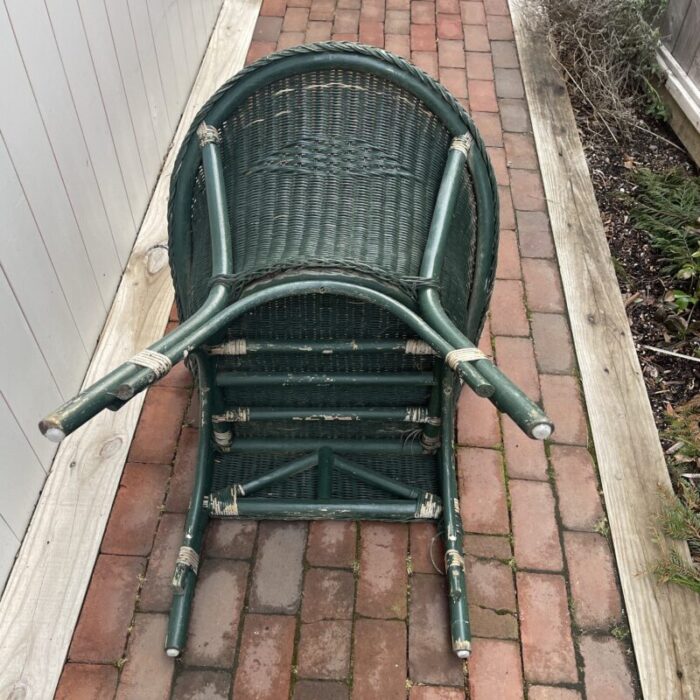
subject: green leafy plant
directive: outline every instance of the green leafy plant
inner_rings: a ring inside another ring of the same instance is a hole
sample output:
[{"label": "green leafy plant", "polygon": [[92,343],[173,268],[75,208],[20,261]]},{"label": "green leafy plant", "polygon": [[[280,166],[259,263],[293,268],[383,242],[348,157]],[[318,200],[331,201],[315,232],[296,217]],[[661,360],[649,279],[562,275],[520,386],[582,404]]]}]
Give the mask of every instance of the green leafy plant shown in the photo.
[{"label": "green leafy plant", "polygon": [[667,559],[657,565],[654,572],[662,583],[673,583],[684,586],[695,592],[700,594],[700,573],[697,568],[684,563],[676,551],[672,549]]},{"label": "green leafy plant", "polygon": [[630,210],[631,221],[636,228],[647,233],[654,248],[659,251],[665,264],[664,271],[678,280],[680,289],[670,289],[665,300],[673,304],[681,311],[689,310],[697,304],[700,293],[700,177],[692,176],[679,169],[672,169],[658,174],[644,167],[633,171],[631,177],[635,187],[633,194],[627,198],[631,205]]},{"label": "green leafy plant", "polygon": [[700,492],[693,486],[689,484],[682,484],[679,496],[668,500],[659,517],[659,524],[663,533],[674,540],[686,540],[694,551],[700,550]]},{"label": "green leafy plant", "polygon": [[[679,495],[667,498],[659,515],[657,523],[661,534],[673,540],[680,541],[687,540],[692,556],[700,556],[700,491],[695,487],[687,483],[681,483]],[[700,569],[697,564],[690,564],[682,560],[677,551],[670,549],[665,557],[659,562],[654,571],[660,581],[674,583],[685,586],[700,594]]]}]

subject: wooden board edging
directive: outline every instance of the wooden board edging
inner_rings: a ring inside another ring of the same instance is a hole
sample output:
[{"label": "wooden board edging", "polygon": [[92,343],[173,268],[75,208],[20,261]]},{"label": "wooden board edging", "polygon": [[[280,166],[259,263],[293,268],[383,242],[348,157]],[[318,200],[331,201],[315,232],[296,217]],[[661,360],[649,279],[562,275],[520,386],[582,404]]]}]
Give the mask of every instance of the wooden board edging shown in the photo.
[{"label": "wooden board edging", "polygon": [[615,552],[643,693],[648,700],[700,698],[700,597],[683,587],[658,583],[652,572],[665,547],[673,546],[690,562],[687,545],[656,541],[652,526],[662,504],[662,493],[672,489],[614,269],[568,92],[544,39],[525,18],[524,0],[510,0],[511,13],[566,301],[576,349]]},{"label": "wooden board edging", "polygon": [[[115,413],[105,411],[63,442],[57,454],[0,603],[0,698],[21,698],[41,700],[53,697],[74,631],[143,402],[143,394]],[[167,230],[166,215],[169,180],[176,154],[193,117],[214,90],[243,66],[262,0],[225,0],[192,90],[164,164],[83,385],[90,384],[162,335],[174,297],[167,262]]]}]

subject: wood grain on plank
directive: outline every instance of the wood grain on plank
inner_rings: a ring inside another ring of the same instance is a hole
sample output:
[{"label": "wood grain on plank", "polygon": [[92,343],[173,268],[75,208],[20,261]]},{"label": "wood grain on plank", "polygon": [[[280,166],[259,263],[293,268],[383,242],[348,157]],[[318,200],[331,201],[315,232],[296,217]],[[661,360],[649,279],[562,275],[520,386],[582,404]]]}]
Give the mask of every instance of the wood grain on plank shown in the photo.
[{"label": "wood grain on plank", "polygon": [[[143,400],[142,394],[116,413],[104,412],[63,442],[61,446],[0,603],[0,697],[50,698],[58,681],[133,434]],[[227,0],[222,12],[156,188],[85,381],[88,385],[161,335],[173,300],[165,250],[167,191],[175,154],[196,111],[218,86],[242,67],[259,9],[260,0]]]},{"label": "wood grain on plank", "polygon": [[[661,493],[671,491],[670,481],[633,342],[572,109],[565,86],[549,53],[542,50],[544,41],[524,18],[521,0],[510,0],[513,22],[561,272],[606,503],[615,552],[621,580],[643,692],[647,699],[700,697],[700,597],[684,588],[659,583],[651,572],[663,552],[652,531],[654,519],[662,504]],[[689,560],[687,545],[677,547],[682,556]]]}]

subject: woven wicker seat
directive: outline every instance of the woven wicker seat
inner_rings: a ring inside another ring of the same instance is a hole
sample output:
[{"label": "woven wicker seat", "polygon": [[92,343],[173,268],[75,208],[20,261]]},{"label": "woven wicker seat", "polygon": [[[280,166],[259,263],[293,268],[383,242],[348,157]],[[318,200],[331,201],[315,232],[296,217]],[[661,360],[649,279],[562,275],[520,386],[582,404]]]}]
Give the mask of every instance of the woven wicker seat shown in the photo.
[{"label": "woven wicker seat", "polygon": [[382,50],[348,43],[328,43],[295,48],[268,57],[243,70],[214,95],[195,119],[175,163],[169,203],[170,260],[181,326],[45,419],[40,427],[50,438],[63,437],[104,407],[117,408],[185,357],[200,383],[201,425],[196,481],[184,539],[173,581],[175,593],[166,648],[175,657],[184,647],[204,528],[210,517],[379,519],[388,520],[440,519],[445,537],[453,651],[463,658],[469,654],[470,638],[453,447],[455,403],[462,381],[508,414],[531,438],[547,438],[553,429],[546,416],[476,349],[489,301],[496,262],[498,210],[496,185],[484,146],[468,115],[443,87],[410,64]]}]

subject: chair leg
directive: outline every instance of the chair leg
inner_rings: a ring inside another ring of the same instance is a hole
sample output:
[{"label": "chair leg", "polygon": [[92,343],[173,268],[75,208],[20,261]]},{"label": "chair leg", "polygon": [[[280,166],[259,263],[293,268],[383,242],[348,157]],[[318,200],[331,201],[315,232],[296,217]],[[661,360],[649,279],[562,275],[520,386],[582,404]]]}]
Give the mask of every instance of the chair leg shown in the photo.
[{"label": "chair leg", "polygon": [[185,576],[183,593],[174,594],[169,616],[168,627],[165,645],[166,655],[173,658],[179,657],[184,649],[188,630],[191,608],[196,580],[196,574],[189,568]]},{"label": "chair leg", "polygon": [[212,371],[210,363],[203,355],[196,353],[201,411],[200,433],[196,465],[195,482],[185,526],[185,534],[176,565],[173,580],[174,593],[170,613],[165,646],[166,654],[170,657],[179,657],[185,645],[187,634],[204,533],[209,517],[204,507],[204,497],[210,489],[212,464],[211,446],[212,438],[212,429],[211,416],[213,408],[210,388],[212,384]]},{"label": "chair leg", "polygon": [[442,404],[443,408],[442,441],[440,456],[441,481],[443,505],[443,525],[445,545],[445,567],[448,580],[449,596],[450,629],[453,650],[459,658],[465,659],[469,657],[471,648],[471,639],[463,548],[463,532],[459,510],[459,500],[455,468],[454,442],[454,421],[455,395],[454,374],[446,369],[442,385]]}]

